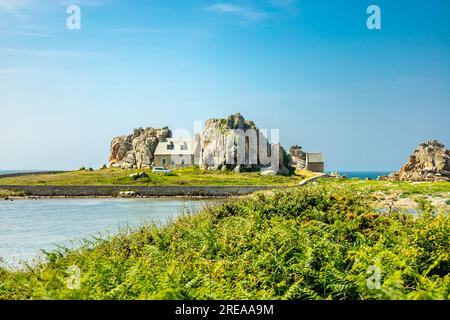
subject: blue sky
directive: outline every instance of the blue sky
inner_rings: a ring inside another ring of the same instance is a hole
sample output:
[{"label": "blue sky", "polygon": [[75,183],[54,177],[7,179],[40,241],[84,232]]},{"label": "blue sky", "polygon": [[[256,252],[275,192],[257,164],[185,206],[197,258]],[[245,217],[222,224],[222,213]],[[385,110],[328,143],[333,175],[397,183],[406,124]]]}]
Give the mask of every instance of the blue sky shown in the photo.
[{"label": "blue sky", "polygon": [[[97,167],[107,162],[111,137],[131,132],[134,127],[161,126],[192,129],[194,121],[240,112],[263,129],[279,128],[283,146],[301,144],[307,151],[325,151],[328,170],[398,170],[419,142],[436,138],[450,147],[450,2],[445,0],[425,1],[383,1],[269,0],[249,1],[163,0],[141,1],[100,0],[86,1],[44,0],[0,0],[0,169],[74,169],[82,165]],[[366,8],[376,3],[382,11],[382,30],[368,30]],[[81,9],[82,30],[68,30],[66,7],[77,3]]]}]

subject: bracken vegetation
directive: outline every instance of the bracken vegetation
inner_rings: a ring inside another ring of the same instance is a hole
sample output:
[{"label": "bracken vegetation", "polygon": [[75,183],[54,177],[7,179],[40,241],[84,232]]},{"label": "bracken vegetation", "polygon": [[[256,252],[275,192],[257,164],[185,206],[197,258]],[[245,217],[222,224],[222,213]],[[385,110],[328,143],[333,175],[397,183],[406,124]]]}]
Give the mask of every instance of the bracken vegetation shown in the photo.
[{"label": "bracken vegetation", "polygon": [[[7,299],[352,299],[450,299],[450,218],[447,212],[437,213],[429,204],[421,206],[416,216],[394,210],[389,214],[377,212],[352,192],[323,186],[313,186],[282,191],[259,193],[231,202],[205,209],[195,214],[186,214],[163,227],[147,226],[135,231],[124,232],[107,240],[98,240],[77,250],[62,250],[48,254],[47,262],[19,271],[0,271],[0,298]],[[72,265],[81,269],[81,289],[70,290],[67,286],[68,269]]]}]

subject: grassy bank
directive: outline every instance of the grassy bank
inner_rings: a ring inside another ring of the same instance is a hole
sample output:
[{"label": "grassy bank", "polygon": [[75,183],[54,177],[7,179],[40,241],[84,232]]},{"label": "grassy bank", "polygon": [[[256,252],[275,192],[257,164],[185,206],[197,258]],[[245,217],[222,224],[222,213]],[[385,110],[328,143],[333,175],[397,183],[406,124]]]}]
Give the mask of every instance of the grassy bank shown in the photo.
[{"label": "grassy bank", "polygon": [[319,186],[346,190],[364,198],[375,206],[382,208],[400,207],[404,208],[415,209],[424,203],[430,202],[436,207],[443,210],[450,210],[450,182],[409,182],[364,180],[354,179],[318,179]]},{"label": "grassy bank", "polygon": [[[217,185],[226,186],[279,185],[294,185],[309,177],[314,176],[315,173],[303,171],[291,176],[261,176],[259,172],[237,173],[226,171],[209,171],[201,170],[197,167],[190,167],[188,168],[178,169],[169,174],[152,173],[151,170],[125,170],[113,168],[89,171],[90,170],[82,170],[56,174],[40,175],[31,175],[16,177],[4,178],[0,178],[0,185],[32,185],[53,186],[78,185],[76,186],[91,185],[95,186],[102,185],[135,185],[139,186],[154,185],[180,185],[203,186],[213,186]],[[149,176],[145,178],[133,179],[130,175],[134,173],[139,173],[144,172]]]},{"label": "grassy bank", "polygon": [[319,182],[321,186],[333,187],[333,188],[337,187],[345,189],[350,191],[368,195],[378,192],[389,192],[396,191],[403,197],[407,197],[415,195],[420,195],[424,196],[427,195],[432,196],[443,195],[450,192],[450,182],[412,182],[390,181],[367,180],[355,179],[320,179]]},{"label": "grassy bank", "polygon": [[0,198],[16,197],[20,197],[25,195],[24,194],[20,192],[5,190],[0,189]]},{"label": "grassy bank", "polygon": [[[448,213],[437,213],[431,206],[424,206],[417,217],[394,211],[390,214],[379,214],[356,193],[342,188],[320,185],[282,191],[259,193],[237,201],[206,209],[196,215],[186,215],[162,228],[149,226],[133,232],[124,232],[107,240],[98,240],[78,250],[64,250],[48,254],[48,262],[23,271],[11,272],[0,270],[0,299],[245,299],[450,299],[450,218]],[[70,290],[67,286],[68,269],[71,265],[81,269],[81,289]]]}]

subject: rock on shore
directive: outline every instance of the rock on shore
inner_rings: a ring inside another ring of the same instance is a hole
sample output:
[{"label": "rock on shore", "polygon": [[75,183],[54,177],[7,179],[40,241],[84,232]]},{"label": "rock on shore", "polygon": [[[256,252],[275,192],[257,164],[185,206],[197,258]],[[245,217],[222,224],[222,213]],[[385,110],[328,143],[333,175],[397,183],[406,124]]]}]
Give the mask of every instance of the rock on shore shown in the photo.
[{"label": "rock on shore", "polygon": [[143,129],[142,127],[134,130],[133,134],[126,136],[120,136],[113,139],[111,143],[109,162],[109,167],[114,166],[128,169],[131,168],[150,168],[154,158],[154,153],[159,142],[171,137],[172,135],[171,131],[166,127],[160,129],[150,128]]},{"label": "rock on shore", "polygon": [[[206,121],[205,125],[200,138],[201,151],[200,166],[202,169],[213,170],[227,169],[239,172],[255,170],[259,170],[268,166],[262,161],[261,156],[264,154],[268,155],[271,149],[279,154],[278,164],[278,171],[269,170],[266,173],[273,171],[273,174],[289,174],[289,157],[283,147],[278,144],[270,144],[265,136],[261,134],[259,129],[253,121],[247,121],[239,112],[224,119],[210,119]],[[248,133],[248,130],[254,130],[256,143],[250,143],[245,141],[238,135],[241,133]],[[245,165],[237,159],[238,149],[245,150]],[[227,152],[232,151],[235,156],[235,160],[232,165],[227,159]],[[245,146],[241,145],[243,142]]]},{"label": "rock on shore", "polygon": [[450,181],[450,151],[441,143],[436,140],[421,143],[411,156],[406,164],[401,168],[399,172],[394,173],[386,177],[380,177],[380,180],[409,181]]},{"label": "rock on shore", "polygon": [[[196,156],[198,164],[202,169],[211,170],[221,170],[226,169],[238,172],[265,169],[270,165],[271,160],[269,156],[271,148],[274,154],[279,154],[278,167],[274,166],[266,174],[290,174],[289,157],[283,147],[278,144],[270,144],[264,135],[260,135],[260,131],[252,121],[246,121],[241,114],[237,113],[225,119],[207,119],[201,135],[196,137],[196,145],[200,147],[200,154]],[[124,169],[141,168],[150,168],[154,159],[154,153],[157,147],[158,143],[172,137],[172,133],[169,128],[165,127],[160,129],[151,128],[143,129],[135,129],[133,134],[121,136],[114,138],[111,143],[109,162],[109,167],[119,167]],[[252,143],[242,138],[242,133],[248,136],[255,132],[257,143]],[[237,159],[238,149],[245,150],[245,160]],[[236,161],[227,161],[227,154],[233,153]],[[268,164],[261,159],[262,155],[266,155]]]}]

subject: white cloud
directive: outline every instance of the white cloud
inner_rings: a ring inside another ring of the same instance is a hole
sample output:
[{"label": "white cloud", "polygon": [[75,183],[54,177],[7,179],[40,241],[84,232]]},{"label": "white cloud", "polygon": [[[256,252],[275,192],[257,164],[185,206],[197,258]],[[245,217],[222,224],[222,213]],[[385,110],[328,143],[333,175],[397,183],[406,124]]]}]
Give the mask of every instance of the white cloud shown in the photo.
[{"label": "white cloud", "polygon": [[297,3],[299,1],[297,0],[270,0],[270,3],[275,6],[280,7],[288,7]]},{"label": "white cloud", "polygon": [[119,27],[111,29],[113,32],[122,33],[150,33],[148,34],[172,33],[177,32],[184,31],[184,29],[177,29],[161,28],[141,27]]},{"label": "white cloud", "polygon": [[18,69],[11,68],[7,69],[0,69],[0,74],[5,74],[9,75],[20,74],[37,73],[41,73],[40,72],[39,70],[31,69]]},{"label": "white cloud", "polygon": [[249,8],[231,4],[223,3],[217,3],[212,5],[205,8],[207,11],[232,15],[239,16],[245,19],[245,20],[254,22],[262,20],[268,17],[268,15],[266,12],[254,10]]},{"label": "white cloud", "polygon": [[64,6],[75,5],[77,5],[81,7],[85,6],[88,7],[95,7],[102,6],[107,4],[107,2],[103,0],[64,0],[60,1],[60,4]]},{"label": "white cloud", "polygon": [[70,51],[55,50],[51,49],[39,50],[30,49],[32,50],[25,49],[7,48],[0,48],[0,54],[15,55],[22,55],[33,56],[41,58],[78,58],[82,56],[82,54],[78,52]]},{"label": "white cloud", "polygon": [[22,36],[41,37],[53,37],[53,35],[49,34],[40,33],[30,32],[12,31],[8,30],[0,30],[0,35],[4,34],[5,35],[15,35]]},{"label": "white cloud", "polygon": [[29,8],[36,2],[33,0],[0,0],[0,12],[4,12],[8,14],[10,14],[17,17],[22,17],[22,13],[21,12],[25,9]]},{"label": "white cloud", "polygon": [[107,4],[107,0],[0,0],[0,13],[4,13],[12,15],[18,18],[23,18],[24,16],[23,12],[27,10],[33,10],[42,7],[51,5],[62,6],[68,6],[74,4],[81,6],[92,7],[104,6],[103,5]]}]

